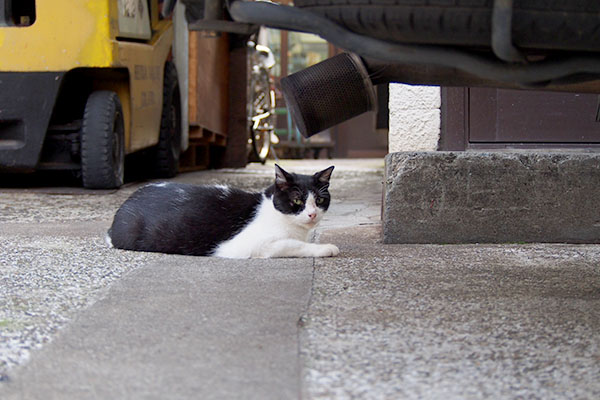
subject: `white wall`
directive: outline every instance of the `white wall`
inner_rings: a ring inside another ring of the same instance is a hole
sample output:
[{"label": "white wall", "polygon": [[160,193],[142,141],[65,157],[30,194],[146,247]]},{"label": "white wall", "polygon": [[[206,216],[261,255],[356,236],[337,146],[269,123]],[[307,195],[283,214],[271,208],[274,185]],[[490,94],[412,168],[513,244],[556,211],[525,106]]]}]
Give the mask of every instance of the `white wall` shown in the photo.
[{"label": "white wall", "polygon": [[441,114],[440,110],[441,102],[441,94],[439,86],[414,86],[402,84],[390,84],[389,107],[390,111],[389,128],[389,152],[410,151],[433,151],[437,150],[440,134],[440,128]]}]

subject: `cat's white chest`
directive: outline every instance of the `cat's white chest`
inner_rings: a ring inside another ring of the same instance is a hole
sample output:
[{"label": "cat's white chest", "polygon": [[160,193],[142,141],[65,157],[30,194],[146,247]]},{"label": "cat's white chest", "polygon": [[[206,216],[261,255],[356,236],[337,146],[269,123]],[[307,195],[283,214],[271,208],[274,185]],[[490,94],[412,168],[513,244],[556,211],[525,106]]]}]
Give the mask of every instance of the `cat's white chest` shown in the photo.
[{"label": "cat's white chest", "polygon": [[265,198],[259,207],[255,218],[240,232],[232,238],[227,241],[220,244],[215,250],[213,255],[218,257],[233,258],[242,258],[263,257],[263,249],[278,241],[286,239],[292,239],[304,242],[307,241],[310,229],[293,223],[293,217],[288,216],[277,211],[270,199]]}]

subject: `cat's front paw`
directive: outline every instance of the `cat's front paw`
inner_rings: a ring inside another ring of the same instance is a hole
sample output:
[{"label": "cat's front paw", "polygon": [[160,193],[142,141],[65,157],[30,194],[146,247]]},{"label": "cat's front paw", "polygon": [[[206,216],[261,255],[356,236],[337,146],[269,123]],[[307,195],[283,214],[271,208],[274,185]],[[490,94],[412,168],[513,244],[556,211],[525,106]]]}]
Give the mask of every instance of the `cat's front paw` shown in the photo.
[{"label": "cat's front paw", "polygon": [[339,251],[338,247],[332,244],[321,244],[323,245],[318,245],[318,247],[315,252],[314,257],[333,257],[339,255],[340,251]]}]

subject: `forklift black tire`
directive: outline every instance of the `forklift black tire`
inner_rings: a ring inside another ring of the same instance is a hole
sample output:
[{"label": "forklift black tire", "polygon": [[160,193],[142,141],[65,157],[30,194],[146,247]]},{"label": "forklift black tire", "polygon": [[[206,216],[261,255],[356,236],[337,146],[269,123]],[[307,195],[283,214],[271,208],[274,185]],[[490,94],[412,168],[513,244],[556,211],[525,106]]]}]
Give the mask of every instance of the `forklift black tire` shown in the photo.
[{"label": "forklift black tire", "polygon": [[122,108],[118,95],[111,91],[95,91],[90,94],[85,107],[81,137],[81,163],[83,187],[93,189],[109,189],[118,188],[124,183],[124,124]]},{"label": "forklift black tire", "polygon": [[165,65],[163,89],[163,105],[160,130],[159,141],[156,147],[155,166],[155,176],[162,178],[170,178],[175,176],[178,172],[179,160],[181,152],[181,134],[182,130],[181,117],[181,104],[180,93],[176,68],[172,62],[168,61]]}]

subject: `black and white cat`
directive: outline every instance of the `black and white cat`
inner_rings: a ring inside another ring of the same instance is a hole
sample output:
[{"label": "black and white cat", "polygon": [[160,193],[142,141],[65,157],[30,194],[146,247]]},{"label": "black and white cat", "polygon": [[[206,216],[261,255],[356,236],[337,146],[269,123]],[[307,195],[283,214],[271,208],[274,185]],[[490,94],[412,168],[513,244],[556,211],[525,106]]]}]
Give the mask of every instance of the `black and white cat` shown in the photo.
[{"label": "black and white cat", "polygon": [[224,186],[202,186],[173,183],[160,183],[147,185],[134,192],[118,210],[107,236],[107,242],[116,248],[143,251],[232,258],[305,257],[326,257],[339,255],[339,250],[334,244],[317,244],[308,242],[310,232],[322,218],[330,203],[329,182],[334,166],[311,175],[302,175],[287,172],[275,164],[276,182],[259,194]]}]

